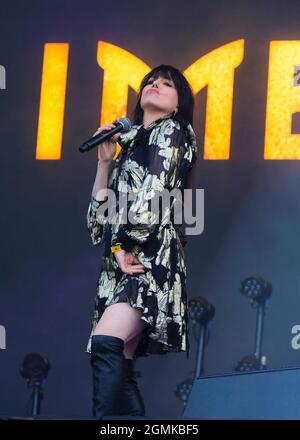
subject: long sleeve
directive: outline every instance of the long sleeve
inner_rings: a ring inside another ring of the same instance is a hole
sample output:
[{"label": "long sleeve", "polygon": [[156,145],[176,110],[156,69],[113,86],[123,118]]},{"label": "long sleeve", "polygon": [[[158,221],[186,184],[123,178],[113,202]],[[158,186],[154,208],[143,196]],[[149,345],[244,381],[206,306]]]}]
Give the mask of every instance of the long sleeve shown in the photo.
[{"label": "long sleeve", "polygon": [[101,245],[105,240],[106,233],[107,223],[106,217],[98,213],[98,209],[106,200],[99,202],[92,195],[88,209],[86,218],[87,222],[87,227],[90,234],[93,245]]},{"label": "long sleeve", "polygon": [[145,170],[141,186],[134,199],[129,201],[127,205],[127,209],[128,219],[133,218],[134,224],[129,219],[127,223],[117,222],[113,227],[111,245],[119,245],[128,252],[137,244],[142,245],[153,239],[158,233],[161,224],[161,220],[167,211],[153,210],[153,201],[155,197],[159,197],[165,189],[170,191],[175,188],[180,188],[182,183],[185,178],[195,159],[196,151],[196,141],[194,132],[191,125],[184,127],[179,121],[172,119],[168,119],[163,124],[158,131],[154,129],[151,133],[147,144],[143,150],[143,157],[141,166],[144,166]]},{"label": "long sleeve", "polygon": [[[102,201],[98,201],[95,197],[91,196],[90,202],[88,208],[86,216],[86,220],[87,228],[91,237],[92,243],[94,245],[101,245],[105,240],[106,236],[106,232],[109,225],[108,222],[108,202],[107,204],[108,196]],[[112,162],[109,169],[107,186],[110,187],[115,176],[116,161],[118,161],[118,157],[116,160]]]},{"label": "long sleeve", "polygon": [[[109,227],[109,217],[108,213],[109,207],[108,196],[102,201],[98,201],[95,197],[91,196],[91,197],[86,216],[87,228],[91,237],[92,243],[94,246],[101,245],[105,240],[107,231]],[[126,148],[129,142],[136,136],[137,130],[136,126],[133,126],[131,130],[120,135],[118,142],[123,148],[115,160],[112,161],[109,171],[107,187],[110,188],[114,186],[119,164],[122,157],[122,151],[127,149]]]}]

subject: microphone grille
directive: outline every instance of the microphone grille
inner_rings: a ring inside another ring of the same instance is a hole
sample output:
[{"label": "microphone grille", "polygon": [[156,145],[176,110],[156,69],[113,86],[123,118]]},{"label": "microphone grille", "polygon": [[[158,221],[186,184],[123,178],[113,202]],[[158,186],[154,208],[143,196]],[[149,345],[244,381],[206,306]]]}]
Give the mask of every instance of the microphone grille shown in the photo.
[{"label": "microphone grille", "polygon": [[132,124],[129,118],[123,117],[118,119],[118,123],[122,125],[122,132],[126,132],[130,130],[132,126]]}]

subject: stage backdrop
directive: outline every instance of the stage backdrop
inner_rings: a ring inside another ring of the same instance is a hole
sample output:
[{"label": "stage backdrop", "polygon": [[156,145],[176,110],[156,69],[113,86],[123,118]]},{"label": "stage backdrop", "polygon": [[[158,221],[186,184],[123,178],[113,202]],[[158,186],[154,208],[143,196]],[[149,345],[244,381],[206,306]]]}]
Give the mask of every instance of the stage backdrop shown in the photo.
[{"label": "stage backdrop", "polygon": [[[266,312],[263,347],[268,369],[300,365],[300,354],[295,326],[300,325],[300,232],[300,141],[298,69],[300,65],[299,2],[272,0],[261,2],[155,0],[144,4],[139,1],[17,1],[1,2],[0,33],[0,123],[2,210],[0,326],[0,414],[28,415],[30,393],[19,371],[23,359],[28,353],[37,352],[48,357],[52,366],[44,393],[42,414],[91,416],[91,371],[88,356],[85,352],[103,248],[92,246],[85,219],[97,165],[97,149],[83,155],[78,150],[79,145],[91,136],[99,125],[130,113],[133,108],[140,79],[151,68],[161,63],[174,65],[187,75],[195,94],[194,128],[198,139],[197,187],[205,191],[205,226],[202,235],[188,237],[186,252],[189,299],[201,295],[216,307],[205,358],[205,375],[231,373],[240,359],[254,351],[256,311],[239,291],[241,281],[252,274],[261,276],[273,284],[273,293]],[[178,383],[193,376],[197,345],[190,325],[191,356],[187,362],[185,354],[171,354],[140,359],[136,362],[148,415],[177,416],[182,413],[182,404],[173,394]]]}]

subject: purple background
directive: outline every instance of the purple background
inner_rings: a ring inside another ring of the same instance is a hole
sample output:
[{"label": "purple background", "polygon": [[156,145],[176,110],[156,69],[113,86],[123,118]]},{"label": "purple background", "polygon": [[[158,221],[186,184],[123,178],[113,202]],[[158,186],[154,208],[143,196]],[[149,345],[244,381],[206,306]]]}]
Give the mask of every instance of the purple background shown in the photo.
[{"label": "purple background", "polygon": [[[42,414],[91,416],[91,370],[85,349],[89,333],[102,249],[92,246],[86,227],[85,216],[96,171],[96,149],[84,156],[79,153],[78,146],[92,135],[98,126],[102,89],[102,72],[96,61],[97,42],[101,40],[117,45],[131,52],[153,67],[162,63],[171,64],[183,70],[208,52],[222,45],[241,38],[245,39],[244,61],[235,73],[231,150],[230,161],[203,161],[206,89],[196,96],[194,126],[199,142],[197,186],[205,189],[205,231],[201,236],[189,238],[186,248],[189,298],[202,295],[215,305],[216,311],[205,359],[205,374],[219,374],[232,372],[238,360],[253,351],[256,312],[239,292],[240,281],[255,272],[273,283],[274,292],[266,317],[263,350],[270,368],[300,365],[299,352],[291,348],[291,327],[300,323],[300,258],[299,244],[300,206],[299,201],[300,165],[299,161],[263,161],[263,154],[269,41],[279,39],[300,39],[300,4],[295,1],[202,1],[154,0],[149,4],[138,1],[28,1],[1,2],[0,31],[0,64],[6,67],[8,89],[0,91],[0,126],[2,179],[0,324],[7,329],[7,349],[0,351],[0,414],[28,415],[30,393],[19,371],[24,356],[32,351],[48,356],[52,365],[42,406]],[[43,53],[45,42],[68,42],[70,46],[62,157],[60,161],[36,161],[35,154]],[[190,328],[191,355],[188,362],[184,353],[150,357],[137,360],[137,369],[143,373],[140,381],[148,416],[179,416],[183,410],[182,404],[173,394],[178,383],[193,375],[197,347]],[[295,114],[293,131],[299,131],[300,125]],[[136,95],[131,91],[131,104]]]}]

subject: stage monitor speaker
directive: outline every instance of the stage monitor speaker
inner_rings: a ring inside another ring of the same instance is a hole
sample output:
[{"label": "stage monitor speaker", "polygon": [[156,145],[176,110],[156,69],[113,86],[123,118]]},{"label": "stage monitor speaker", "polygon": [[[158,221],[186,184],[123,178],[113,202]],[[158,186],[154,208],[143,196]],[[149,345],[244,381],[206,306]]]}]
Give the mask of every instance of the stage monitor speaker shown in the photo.
[{"label": "stage monitor speaker", "polygon": [[300,419],[300,368],[286,368],[278,370],[268,370],[253,372],[231,374],[219,376],[208,376],[195,380],[184,411],[183,416],[187,417],[203,419],[234,419],[238,420],[251,419],[262,419],[266,420],[273,419]]}]

